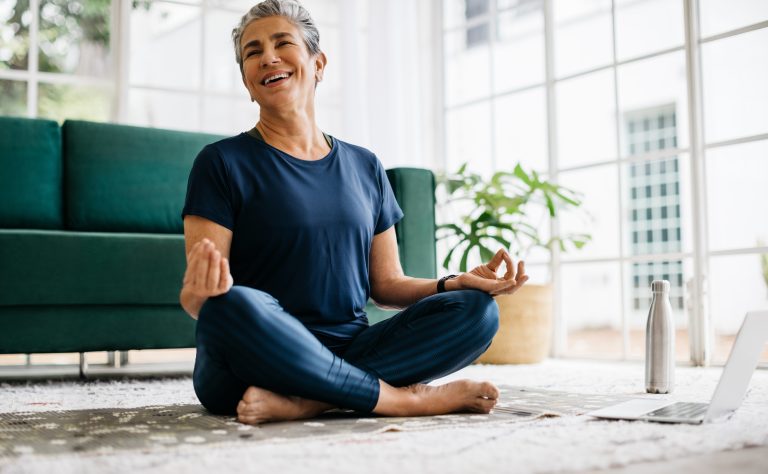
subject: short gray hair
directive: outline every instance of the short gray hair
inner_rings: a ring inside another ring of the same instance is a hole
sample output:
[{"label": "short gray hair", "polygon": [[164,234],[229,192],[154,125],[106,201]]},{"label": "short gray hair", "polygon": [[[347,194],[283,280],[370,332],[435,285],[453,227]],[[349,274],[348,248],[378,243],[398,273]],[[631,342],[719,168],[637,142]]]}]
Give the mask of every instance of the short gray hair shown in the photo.
[{"label": "short gray hair", "polygon": [[296,0],[265,0],[252,7],[241,19],[239,24],[232,32],[236,60],[242,73],[243,65],[240,42],[244,31],[251,22],[263,18],[274,16],[280,16],[286,18],[299,28],[310,54],[315,55],[321,52],[319,44],[319,32],[315,23],[307,10]]}]

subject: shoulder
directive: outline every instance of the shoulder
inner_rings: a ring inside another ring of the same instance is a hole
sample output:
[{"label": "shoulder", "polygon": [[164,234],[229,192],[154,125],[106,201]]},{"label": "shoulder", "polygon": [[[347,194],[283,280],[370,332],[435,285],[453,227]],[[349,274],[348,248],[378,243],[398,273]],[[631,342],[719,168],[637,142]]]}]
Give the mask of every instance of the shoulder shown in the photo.
[{"label": "shoulder", "polygon": [[245,162],[255,152],[263,152],[260,148],[261,143],[244,133],[219,140],[204,146],[199,153],[196,161],[210,166],[221,167],[229,170],[239,168],[241,163]]},{"label": "shoulder", "polygon": [[377,156],[371,151],[364,147],[352,144],[338,139],[334,137],[337,142],[339,156],[349,160],[353,164],[371,171],[375,171],[382,166]]},{"label": "shoulder", "polygon": [[209,144],[202,149],[201,154],[206,154],[217,155],[222,158],[234,156],[250,148],[252,144],[250,143],[251,139],[244,133],[242,133],[234,136],[225,138]]}]

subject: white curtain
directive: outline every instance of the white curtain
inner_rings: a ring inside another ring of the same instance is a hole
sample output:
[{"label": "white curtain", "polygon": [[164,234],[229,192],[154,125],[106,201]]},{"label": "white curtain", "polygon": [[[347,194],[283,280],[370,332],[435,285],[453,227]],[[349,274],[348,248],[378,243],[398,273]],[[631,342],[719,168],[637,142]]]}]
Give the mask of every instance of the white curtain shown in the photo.
[{"label": "white curtain", "polygon": [[341,94],[343,125],[346,140],[364,146],[374,151],[386,167],[407,166],[434,168],[440,160],[434,154],[437,132],[435,83],[441,77],[434,69],[435,51],[431,0],[340,0],[342,90]]}]

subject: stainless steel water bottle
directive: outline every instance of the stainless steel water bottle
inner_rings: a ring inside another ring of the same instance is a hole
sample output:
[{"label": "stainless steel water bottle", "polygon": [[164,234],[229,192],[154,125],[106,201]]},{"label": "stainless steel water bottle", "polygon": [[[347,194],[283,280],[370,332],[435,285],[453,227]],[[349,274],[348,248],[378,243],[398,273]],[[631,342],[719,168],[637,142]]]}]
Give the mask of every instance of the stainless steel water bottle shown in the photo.
[{"label": "stainless steel water bottle", "polygon": [[647,392],[661,394],[672,392],[674,387],[675,350],[675,334],[674,321],[669,296],[670,283],[666,280],[654,280],[651,285],[653,296],[646,327],[645,382]]}]

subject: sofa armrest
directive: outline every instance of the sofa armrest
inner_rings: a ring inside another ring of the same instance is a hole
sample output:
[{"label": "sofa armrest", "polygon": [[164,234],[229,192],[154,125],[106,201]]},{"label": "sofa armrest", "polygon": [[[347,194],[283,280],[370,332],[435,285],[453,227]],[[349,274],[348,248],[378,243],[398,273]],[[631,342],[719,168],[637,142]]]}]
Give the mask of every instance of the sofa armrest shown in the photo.
[{"label": "sofa armrest", "polygon": [[404,213],[404,217],[396,226],[396,232],[402,266],[406,275],[414,277],[427,278],[436,278],[436,272],[435,179],[432,171],[425,169],[400,167],[387,170],[387,175],[392,186],[397,201]]}]

